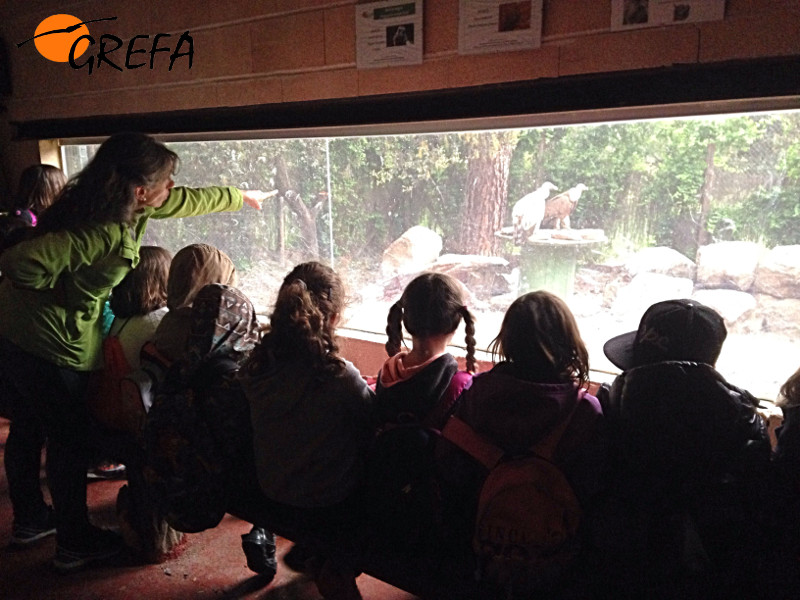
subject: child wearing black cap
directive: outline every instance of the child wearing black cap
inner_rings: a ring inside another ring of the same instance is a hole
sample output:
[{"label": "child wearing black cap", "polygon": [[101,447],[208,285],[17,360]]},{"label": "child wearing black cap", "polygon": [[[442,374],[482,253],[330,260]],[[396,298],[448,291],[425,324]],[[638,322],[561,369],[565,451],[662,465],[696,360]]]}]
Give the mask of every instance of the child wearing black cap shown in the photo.
[{"label": "child wearing black cap", "polygon": [[756,579],[737,562],[758,552],[752,545],[760,538],[752,513],[769,467],[770,446],[765,426],[756,411],[759,402],[749,393],[728,383],[714,368],[727,333],[722,317],[712,309],[692,300],[670,300],[652,305],[643,315],[638,330],[610,339],[603,348],[608,359],[624,371],[600,395],[609,430],[611,469],[601,529],[598,536],[602,565],[601,587],[622,597],[648,597],[656,590],[668,597],[691,597],[728,590],[730,597],[741,597],[743,581]]}]

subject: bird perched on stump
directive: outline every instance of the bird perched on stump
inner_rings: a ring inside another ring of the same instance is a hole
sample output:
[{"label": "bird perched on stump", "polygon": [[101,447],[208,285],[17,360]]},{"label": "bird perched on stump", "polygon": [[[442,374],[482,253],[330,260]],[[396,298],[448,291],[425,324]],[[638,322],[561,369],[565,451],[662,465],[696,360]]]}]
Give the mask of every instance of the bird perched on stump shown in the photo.
[{"label": "bird perched on stump", "polygon": [[532,235],[538,231],[545,214],[545,203],[551,191],[559,189],[552,183],[546,180],[541,186],[534,191],[524,196],[514,204],[512,211],[512,220],[514,236],[514,243],[519,246]]},{"label": "bird perched on stump", "polygon": [[566,191],[546,200],[545,211],[543,219],[543,224],[548,224],[553,223],[555,229],[570,229],[570,215],[574,210],[582,194],[588,187],[582,183],[580,183]]}]

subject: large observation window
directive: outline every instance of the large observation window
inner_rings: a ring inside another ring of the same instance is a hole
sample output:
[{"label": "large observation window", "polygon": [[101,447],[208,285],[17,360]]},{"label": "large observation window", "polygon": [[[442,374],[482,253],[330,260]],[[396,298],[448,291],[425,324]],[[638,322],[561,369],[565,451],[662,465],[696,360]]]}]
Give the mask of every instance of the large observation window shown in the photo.
[{"label": "large observation window", "polygon": [[[780,384],[798,367],[800,328],[800,110],[751,113],[461,131],[395,134],[275,137],[167,142],[182,157],[175,184],[191,186],[226,185],[276,192],[259,213],[247,208],[238,213],[150,222],[145,242],[175,251],[194,241],[214,244],[230,255],[240,272],[241,286],[263,314],[268,314],[281,279],[294,264],[314,258],[332,263],[347,282],[352,301],[346,316],[346,327],[383,334],[388,309],[414,274],[427,268],[455,274],[468,288],[480,346],[486,348],[497,333],[505,309],[519,294],[542,287],[564,296],[576,316],[590,353],[595,380],[610,381],[616,369],[603,356],[602,345],[609,337],[635,329],[644,310],[656,300],[693,297],[724,315],[729,334],[717,367],[727,379],[765,399],[775,399]],[[536,229],[538,199],[513,224],[514,207],[520,199],[539,188],[542,198],[570,192],[548,206],[548,216]],[[67,172],[74,175],[91,157],[98,146],[65,142],[62,151]],[[412,228],[408,243],[392,244]]]}]

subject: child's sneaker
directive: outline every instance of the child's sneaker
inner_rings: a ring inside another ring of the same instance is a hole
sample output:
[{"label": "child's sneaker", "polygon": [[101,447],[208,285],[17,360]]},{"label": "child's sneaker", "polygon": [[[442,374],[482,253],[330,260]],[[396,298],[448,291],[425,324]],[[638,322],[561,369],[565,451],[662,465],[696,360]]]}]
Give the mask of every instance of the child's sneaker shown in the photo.
[{"label": "child's sneaker", "polygon": [[58,543],[53,565],[60,573],[69,573],[88,565],[114,556],[122,550],[123,544],[122,537],[112,531],[91,527],[82,541],[74,545]]},{"label": "child's sneaker", "polygon": [[21,547],[28,546],[38,541],[56,533],[54,514],[52,508],[48,508],[47,516],[43,522],[38,523],[20,523],[15,520],[12,526],[11,545]]},{"label": "child's sneaker", "polygon": [[108,462],[104,462],[97,466],[88,470],[87,477],[90,479],[115,480],[124,478],[126,474],[126,468],[124,464],[120,464]]}]

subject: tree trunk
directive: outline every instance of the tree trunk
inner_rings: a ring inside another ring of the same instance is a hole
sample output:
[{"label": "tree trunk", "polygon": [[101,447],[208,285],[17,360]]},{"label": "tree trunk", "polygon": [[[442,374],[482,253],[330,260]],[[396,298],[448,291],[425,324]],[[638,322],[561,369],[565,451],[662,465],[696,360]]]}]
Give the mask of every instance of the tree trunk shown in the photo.
[{"label": "tree trunk", "polygon": [[501,229],[506,211],[508,178],[510,159],[519,137],[519,133],[514,131],[492,133],[472,134],[467,137],[467,149],[469,153],[465,204],[462,215],[462,224],[459,245],[460,252],[465,254],[494,255],[497,247],[497,239],[494,234]]},{"label": "tree trunk", "polygon": [[279,195],[286,203],[291,211],[297,218],[302,238],[311,259],[319,259],[320,254],[316,224],[316,220],[321,204],[319,203],[313,207],[309,207],[305,204],[297,191],[293,189],[285,161],[281,155],[276,159],[276,179]]},{"label": "tree trunk", "polygon": [[696,248],[709,243],[711,236],[707,229],[709,215],[711,202],[711,190],[713,186],[715,174],[714,164],[715,150],[715,143],[709,143],[706,150],[706,167],[704,173],[704,180],[700,192],[700,200],[701,202],[700,215],[698,219],[695,239],[696,241]]}]

